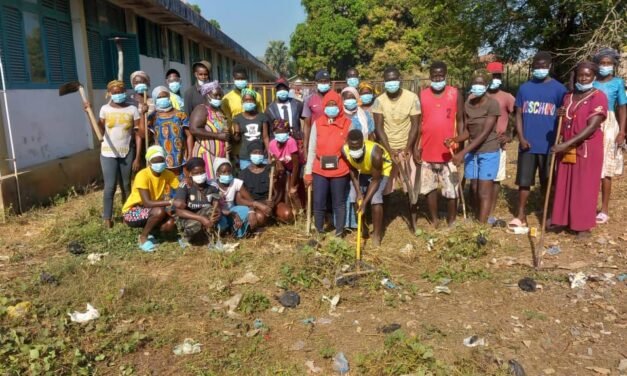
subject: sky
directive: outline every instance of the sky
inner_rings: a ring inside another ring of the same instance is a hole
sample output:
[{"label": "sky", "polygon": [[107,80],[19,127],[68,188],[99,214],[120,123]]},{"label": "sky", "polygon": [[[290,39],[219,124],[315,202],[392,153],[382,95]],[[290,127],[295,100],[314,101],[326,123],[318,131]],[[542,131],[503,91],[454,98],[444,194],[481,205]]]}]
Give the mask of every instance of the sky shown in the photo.
[{"label": "sky", "polygon": [[284,40],[289,47],[290,37],[297,24],[305,21],[306,15],[300,0],[238,0],[226,2],[215,0],[187,0],[191,4],[198,4],[201,8],[203,17],[207,19],[216,19],[220,24],[221,30],[256,57],[263,57],[269,41],[274,40]]}]

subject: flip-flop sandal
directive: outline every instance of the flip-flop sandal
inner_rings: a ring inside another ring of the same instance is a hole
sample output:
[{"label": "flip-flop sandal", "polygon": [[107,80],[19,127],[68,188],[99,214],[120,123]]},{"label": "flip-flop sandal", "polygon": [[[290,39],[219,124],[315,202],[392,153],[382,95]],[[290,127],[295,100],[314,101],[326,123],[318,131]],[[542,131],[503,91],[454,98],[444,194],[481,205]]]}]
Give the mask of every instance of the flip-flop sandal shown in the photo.
[{"label": "flip-flop sandal", "polygon": [[521,220],[517,218],[513,218],[507,225],[507,227],[509,230],[513,230],[516,228],[527,228],[529,227],[525,224],[523,224]]},{"label": "flip-flop sandal", "polygon": [[141,251],[148,253],[153,253],[156,247],[154,243],[150,240],[145,241],[147,242],[141,243],[140,243],[139,247]]},{"label": "flip-flop sandal", "polygon": [[509,227],[506,232],[510,234],[519,235],[525,235],[529,233],[530,229],[529,227]]},{"label": "flip-flop sandal", "polygon": [[605,224],[609,221],[610,217],[605,213],[601,212],[597,214],[596,219],[596,224]]},{"label": "flip-flop sandal", "polygon": [[150,234],[152,235],[148,235],[147,239],[151,241],[151,242],[156,245],[158,244],[158,240],[157,239],[154,235]]}]

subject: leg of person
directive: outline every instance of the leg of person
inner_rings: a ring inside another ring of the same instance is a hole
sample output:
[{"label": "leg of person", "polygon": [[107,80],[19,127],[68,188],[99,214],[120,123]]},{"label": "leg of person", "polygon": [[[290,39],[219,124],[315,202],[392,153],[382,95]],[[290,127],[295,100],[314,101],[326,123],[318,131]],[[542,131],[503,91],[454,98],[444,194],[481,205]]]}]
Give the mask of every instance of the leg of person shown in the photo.
[{"label": "leg of person", "polygon": [[250,209],[246,206],[237,205],[231,208],[231,212],[236,212],[242,222],[242,226],[237,229],[233,228],[233,232],[237,238],[243,238],[249,230],[249,221],[248,223],[249,213]]},{"label": "leg of person", "polygon": [[608,216],[609,210],[609,204],[611,192],[612,178],[610,177],[603,177],[602,180],[601,191],[602,195],[601,212],[597,215],[596,219],[597,223],[601,224],[606,223],[609,218]]},{"label": "leg of person", "polygon": [[437,228],[438,223],[437,200],[437,191],[438,185],[437,174],[434,170],[434,164],[427,162],[422,162],[420,182],[420,194],[425,195],[429,212],[431,224]]},{"label": "leg of person", "polygon": [[381,242],[382,238],[383,226],[383,193],[387,184],[388,177],[383,177],[380,183],[379,189],[376,191],[371,200],[371,207],[373,227],[373,234],[372,241],[375,246],[379,246]]},{"label": "leg of person", "polygon": [[100,157],[101,167],[103,175],[104,186],[103,193],[103,219],[105,227],[109,228],[112,226],[113,200],[117,183],[118,163],[117,158],[107,157],[101,155]]},{"label": "leg of person", "polygon": [[478,186],[479,208],[479,221],[482,223],[486,223],[492,206],[492,197],[494,180],[498,172],[500,157],[500,148],[498,151],[482,153],[478,155]]},{"label": "leg of person", "polygon": [[494,181],[492,180],[478,180],[479,215],[478,214],[478,219],[480,223],[486,223],[492,206],[492,197]]},{"label": "leg of person", "polygon": [[313,176],[313,213],[316,230],[320,233],[324,233],[324,224],[327,206],[327,201],[329,193],[330,182],[328,178],[314,173]]},{"label": "leg of person", "polygon": [[601,191],[602,201],[601,211],[597,214],[596,221],[599,224],[605,224],[609,219],[609,205],[611,193],[612,177],[622,175],[623,165],[623,156],[622,152],[616,144],[616,137],[620,130],[619,124],[613,111],[608,111],[606,120],[601,126],[604,137],[604,153],[602,171],[601,175],[602,179]]},{"label": "leg of person", "polygon": [[[347,185],[350,179],[348,175],[344,175],[346,176],[331,178],[329,183],[333,212],[335,218],[341,219],[345,218],[346,206],[346,197]],[[335,236],[342,236],[344,232],[344,220],[337,220],[335,228]]]},{"label": "leg of person", "polygon": [[454,166],[452,162],[445,163],[442,169],[438,174],[438,180],[441,187],[442,196],[447,200],[447,223],[449,227],[453,225],[456,219],[457,212],[458,198],[459,193],[458,189],[459,183],[459,175],[456,166]]},{"label": "leg of person", "polygon": [[526,206],[530,193],[530,187],[535,186],[535,175],[537,169],[541,170],[540,175],[542,182],[544,165],[538,165],[539,158],[534,154],[519,151],[518,156],[517,167],[516,184],[519,188],[518,204],[518,208],[515,219],[509,222],[509,227],[527,227]]},{"label": "leg of person", "polygon": [[[358,206],[357,197],[357,193],[353,184],[352,181],[349,181],[349,192],[347,201],[346,220],[345,227],[350,228],[357,228],[357,219],[356,221]],[[360,175],[359,178],[360,185],[361,185],[362,175]],[[364,222],[362,216],[362,225]],[[354,221],[354,227],[352,226]],[[363,234],[363,227],[362,232]]]},{"label": "leg of person", "polygon": [[144,244],[148,239],[149,234],[150,236],[151,231],[165,222],[168,217],[164,207],[157,207],[151,209],[148,217],[142,231],[140,235],[140,244]]},{"label": "leg of person", "polygon": [[[409,171],[407,171],[411,186],[409,187],[404,187],[407,191],[408,197],[409,201],[409,190],[413,190],[415,184],[416,170],[416,166],[412,157],[409,160]],[[418,216],[418,205],[417,201],[415,205],[410,204],[410,221],[411,219],[410,228],[413,234],[415,233]]]},{"label": "leg of person", "polygon": [[469,181],[470,187],[470,199],[469,206],[472,212],[474,212],[476,217],[478,217],[478,188],[477,181],[479,174],[477,158],[476,154],[472,153],[468,153],[465,157],[464,174],[464,178]]},{"label": "leg of person", "polygon": [[506,177],[506,167],[507,159],[505,150],[501,150],[498,172],[496,178],[494,182],[492,194],[492,207],[490,212],[490,216],[494,216],[494,212],[495,212],[502,181],[504,181]]},{"label": "leg of person", "polygon": [[120,160],[120,164],[119,166],[121,175],[122,201],[123,205],[131,192],[131,187],[132,165],[135,154],[135,149],[131,148],[125,158]]}]

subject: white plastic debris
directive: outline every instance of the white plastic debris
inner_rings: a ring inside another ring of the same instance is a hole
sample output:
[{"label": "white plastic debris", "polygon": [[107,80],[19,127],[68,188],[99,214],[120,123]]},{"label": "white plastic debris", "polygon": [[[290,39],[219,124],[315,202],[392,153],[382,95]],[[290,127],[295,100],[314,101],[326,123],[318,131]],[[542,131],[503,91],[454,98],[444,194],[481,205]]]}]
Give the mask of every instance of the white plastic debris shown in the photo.
[{"label": "white plastic debris", "polygon": [[98,310],[94,308],[91,304],[87,303],[86,307],[88,307],[86,311],[82,313],[78,311],[72,313],[68,313],[72,322],[84,323],[99,318],[100,314]]},{"label": "white plastic debris", "polygon": [[463,340],[463,344],[467,347],[486,346],[486,343],[484,338],[480,338],[477,336],[472,336],[468,337]]},{"label": "white plastic debris", "polygon": [[306,366],[308,370],[308,374],[315,374],[320,373],[322,372],[322,368],[315,366],[313,360],[309,360],[305,362],[305,366]]},{"label": "white plastic debris", "polygon": [[107,252],[103,253],[90,253],[87,257],[87,259],[91,265],[94,265],[101,261],[103,257],[104,257],[110,254]]},{"label": "white plastic debris", "polygon": [[197,354],[201,352],[201,344],[197,342],[190,338],[185,338],[183,343],[178,345],[174,348],[173,353],[178,356],[183,355]]},{"label": "white plastic debris", "polygon": [[330,312],[336,311],[335,310],[340,300],[340,295],[338,294],[334,295],[336,296],[331,297],[331,298],[325,295],[322,296],[322,301],[326,301],[330,303]]},{"label": "white plastic debris", "polygon": [[578,288],[582,288],[586,285],[587,278],[586,274],[582,272],[577,272],[579,273],[569,273],[569,280],[571,285],[570,285],[572,289]]},{"label": "white plastic debris", "polygon": [[255,274],[251,272],[247,272],[244,276],[234,281],[233,280],[233,285],[252,284],[259,282],[260,278],[255,275]]},{"label": "white plastic debris", "polygon": [[434,294],[435,293],[451,294],[451,291],[449,287],[445,286],[436,286],[433,290]]}]

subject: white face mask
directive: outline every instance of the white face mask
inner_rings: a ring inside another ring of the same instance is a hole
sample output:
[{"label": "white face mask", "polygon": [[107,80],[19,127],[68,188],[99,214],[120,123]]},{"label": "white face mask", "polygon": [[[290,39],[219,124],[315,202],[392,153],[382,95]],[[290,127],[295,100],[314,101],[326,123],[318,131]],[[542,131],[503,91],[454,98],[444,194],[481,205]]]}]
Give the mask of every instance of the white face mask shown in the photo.
[{"label": "white face mask", "polygon": [[197,184],[203,184],[206,182],[207,178],[207,177],[206,173],[202,173],[204,174],[194,175],[192,176],[192,180]]},{"label": "white face mask", "polygon": [[362,147],[361,149],[357,150],[349,150],[349,155],[354,159],[359,159],[363,157],[364,153],[364,148]]}]

